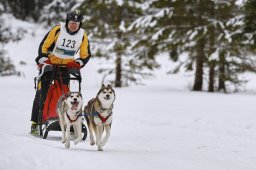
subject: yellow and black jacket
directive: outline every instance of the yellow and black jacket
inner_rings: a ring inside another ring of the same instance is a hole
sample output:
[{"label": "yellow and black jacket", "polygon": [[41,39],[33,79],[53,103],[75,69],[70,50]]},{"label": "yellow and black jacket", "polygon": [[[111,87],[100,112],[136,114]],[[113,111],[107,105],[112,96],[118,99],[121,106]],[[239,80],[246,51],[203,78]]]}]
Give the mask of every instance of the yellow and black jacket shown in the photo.
[{"label": "yellow and black jacket", "polygon": [[[60,34],[60,25],[56,25],[58,26],[53,27],[45,36],[41,42],[38,51],[38,56],[35,61],[36,61],[38,65],[39,63],[40,58],[44,57],[48,57],[53,64],[66,64],[69,62],[71,62],[75,60],[73,59],[66,59],[60,58],[50,53],[53,51],[53,50]],[[89,42],[86,34],[84,31],[82,42],[79,49],[80,53],[79,51],[80,58],[78,59],[84,64],[80,67],[83,67],[89,60],[91,56]]]}]

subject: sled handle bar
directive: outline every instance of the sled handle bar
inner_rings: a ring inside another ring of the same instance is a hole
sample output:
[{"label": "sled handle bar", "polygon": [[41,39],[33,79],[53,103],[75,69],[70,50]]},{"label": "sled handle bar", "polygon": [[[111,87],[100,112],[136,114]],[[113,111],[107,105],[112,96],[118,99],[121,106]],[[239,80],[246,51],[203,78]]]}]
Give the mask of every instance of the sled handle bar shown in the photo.
[{"label": "sled handle bar", "polygon": [[[42,66],[40,75],[39,75],[36,77],[35,77],[37,80],[41,78],[44,73],[49,72],[55,72],[53,71],[57,70],[58,67],[62,68],[66,68],[66,65],[60,64],[56,65],[56,64],[54,65],[46,64]],[[73,68],[69,69],[68,70],[69,74],[73,76],[75,76],[70,78],[72,80],[79,80],[77,81],[81,82],[81,75],[79,69]]]},{"label": "sled handle bar", "polygon": [[[58,67],[62,68],[66,68],[66,65],[60,64],[56,65],[56,64],[51,65],[49,64],[44,64],[41,69],[41,71],[39,75],[34,78],[35,86],[35,90],[36,88],[36,81],[41,79],[41,78],[44,74],[44,73],[48,72],[52,72],[54,73],[57,69]],[[74,77],[70,77],[69,80],[77,80],[79,83],[79,92],[80,90],[81,82],[82,80],[81,75],[79,69],[73,68],[69,69],[68,70],[69,74],[73,76]]]}]

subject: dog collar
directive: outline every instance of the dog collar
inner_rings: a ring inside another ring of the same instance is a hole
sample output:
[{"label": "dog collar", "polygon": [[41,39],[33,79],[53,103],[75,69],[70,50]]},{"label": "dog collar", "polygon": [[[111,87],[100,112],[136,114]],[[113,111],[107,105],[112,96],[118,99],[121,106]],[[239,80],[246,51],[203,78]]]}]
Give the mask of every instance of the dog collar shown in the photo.
[{"label": "dog collar", "polygon": [[102,108],[101,106],[100,112],[102,112],[106,110],[108,110],[108,108]]}]

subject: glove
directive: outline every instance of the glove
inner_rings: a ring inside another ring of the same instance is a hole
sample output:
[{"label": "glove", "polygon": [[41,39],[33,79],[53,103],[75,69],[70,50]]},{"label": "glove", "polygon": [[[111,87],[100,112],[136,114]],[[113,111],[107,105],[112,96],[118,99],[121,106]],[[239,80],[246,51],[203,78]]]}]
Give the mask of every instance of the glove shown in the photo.
[{"label": "glove", "polygon": [[49,59],[44,62],[46,64],[52,65],[51,61]]},{"label": "glove", "polygon": [[52,65],[52,64],[49,58],[45,57],[43,57],[38,60],[39,64],[38,67],[40,68],[44,67],[42,66],[46,64],[48,65]]},{"label": "glove", "polygon": [[83,67],[84,63],[83,62],[80,58],[78,58],[74,61],[77,63],[79,63],[80,67]]},{"label": "glove", "polygon": [[66,64],[66,67],[69,69],[73,68],[80,69],[81,67],[79,63],[72,61],[74,62],[70,62]]}]

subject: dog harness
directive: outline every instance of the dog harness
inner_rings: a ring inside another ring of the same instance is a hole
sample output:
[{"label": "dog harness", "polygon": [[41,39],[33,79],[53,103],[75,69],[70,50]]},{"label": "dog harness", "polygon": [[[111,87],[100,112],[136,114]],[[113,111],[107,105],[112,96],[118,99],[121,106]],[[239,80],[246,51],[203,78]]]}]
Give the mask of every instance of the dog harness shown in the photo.
[{"label": "dog harness", "polygon": [[[96,98],[92,98],[94,99],[91,99],[88,103],[84,112],[85,116],[87,115],[92,116],[98,116],[102,122],[103,123],[105,123],[112,114],[112,112],[106,117],[104,117],[99,113],[102,112],[105,110],[106,110],[108,109],[101,108],[100,112],[99,112],[95,111],[93,114],[93,106],[96,101]],[[90,107],[91,105],[91,109]]]},{"label": "dog harness", "polygon": [[102,123],[105,123],[112,114],[112,112],[106,117],[101,116],[101,115],[98,111],[97,114],[98,112],[98,117],[101,119]]},{"label": "dog harness", "polygon": [[66,111],[66,115],[70,122],[72,123],[76,121],[81,115],[82,117],[82,114],[81,113],[76,116],[75,120],[72,120],[68,114],[67,113]]}]

